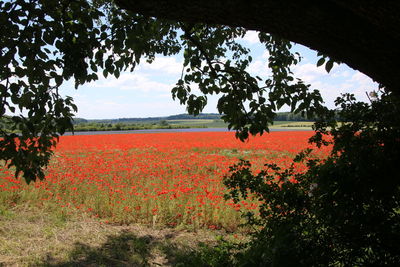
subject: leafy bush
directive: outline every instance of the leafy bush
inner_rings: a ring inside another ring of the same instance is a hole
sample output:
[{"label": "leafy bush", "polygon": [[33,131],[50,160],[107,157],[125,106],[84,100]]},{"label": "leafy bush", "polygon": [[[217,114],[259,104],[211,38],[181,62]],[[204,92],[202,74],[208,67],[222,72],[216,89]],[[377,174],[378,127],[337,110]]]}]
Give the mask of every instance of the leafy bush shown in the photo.
[{"label": "leafy bush", "polygon": [[373,266],[394,265],[400,261],[400,205],[398,160],[400,156],[400,118],[398,117],[399,101],[395,96],[383,92],[380,98],[374,97],[369,104],[356,101],[352,95],[344,95],[336,100],[339,115],[346,123],[339,124],[334,118],[335,111],[326,109],[314,126],[317,133],[309,140],[319,146],[332,145],[332,151],[327,159],[312,158],[311,150],[304,151],[296,157],[294,161],[304,161],[309,169],[303,173],[296,173],[293,166],[287,169],[282,169],[273,164],[266,164],[265,169],[257,174],[253,173],[249,162],[242,161],[231,168],[230,176],[225,178],[225,183],[230,189],[229,197],[237,202],[251,194],[261,201],[259,217],[251,213],[245,214],[248,224],[255,227],[254,235],[246,250],[237,256],[244,266]]}]

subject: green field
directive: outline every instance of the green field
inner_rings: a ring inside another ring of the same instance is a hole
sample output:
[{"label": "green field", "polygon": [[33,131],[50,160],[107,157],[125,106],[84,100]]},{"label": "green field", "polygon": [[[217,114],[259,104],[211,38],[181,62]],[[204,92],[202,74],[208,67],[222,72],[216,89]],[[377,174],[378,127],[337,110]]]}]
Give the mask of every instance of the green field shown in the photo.
[{"label": "green field", "polygon": [[229,125],[220,120],[204,119],[189,119],[185,120],[167,120],[168,124],[172,126],[186,126],[192,128],[225,128]]},{"label": "green field", "polygon": [[284,121],[277,121],[269,128],[274,129],[283,129],[302,130],[312,130],[312,126],[314,122],[300,121],[290,121],[292,122]]},{"label": "green field", "polygon": [[[223,122],[223,120],[199,119],[193,119],[191,120],[167,120],[167,123],[173,127],[176,126],[183,126],[191,128],[224,128],[228,127],[228,124]],[[299,121],[275,121],[273,125],[270,126],[271,129],[290,129],[294,130],[303,129],[311,130],[313,122]]]}]

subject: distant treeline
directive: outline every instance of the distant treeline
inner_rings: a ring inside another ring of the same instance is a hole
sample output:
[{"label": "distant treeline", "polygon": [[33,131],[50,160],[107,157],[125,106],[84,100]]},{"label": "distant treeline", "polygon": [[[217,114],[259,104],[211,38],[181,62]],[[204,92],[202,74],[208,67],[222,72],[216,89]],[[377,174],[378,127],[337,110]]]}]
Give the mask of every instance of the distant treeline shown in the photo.
[{"label": "distant treeline", "polygon": [[275,120],[276,121],[315,121],[311,119],[308,119],[300,114],[296,114],[289,112],[279,112],[276,117]]},{"label": "distant treeline", "polygon": [[136,118],[129,118],[107,119],[99,119],[89,120],[81,118],[74,118],[74,124],[87,123],[93,122],[100,123],[129,123],[127,124],[136,123],[156,123],[160,121],[175,120],[184,120],[191,119],[189,120],[198,119],[212,119],[212,120],[221,118],[221,114],[211,113],[202,113],[197,116],[195,116],[187,114],[181,114],[162,117],[158,117]]},{"label": "distant treeline", "polygon": [[[216,120],[221,119],[221,115],[216,113],[202,113],[196,116],[185,114],[181,114],[162,117],[133,118],[104,119],[99,119],[89,120],[81,118],[74,118],[74,124],[87,123],[103,123],[107,124],[124,123],[130,124],[135,123],[133,124],[142,123],[157,123],[161,121],[178,120],[186,120],[207,119]],[[279,121],[313,121],[304,117],[300,114],[296,114],[288,112],[279,112],[274,120]]]},{"label": "distant treeline", "polygon": [[83,122],[79,124],[74,125],[74,131],[78,132],[81,131],[115,131],[134,130],[157,129],[178,129],[189,128],[188,126],[180,125],[170,125],[165,121],[161,121],[158,123],[146,123],[142,124],[126,123],[107,123],[91,122],[85,123]]}]

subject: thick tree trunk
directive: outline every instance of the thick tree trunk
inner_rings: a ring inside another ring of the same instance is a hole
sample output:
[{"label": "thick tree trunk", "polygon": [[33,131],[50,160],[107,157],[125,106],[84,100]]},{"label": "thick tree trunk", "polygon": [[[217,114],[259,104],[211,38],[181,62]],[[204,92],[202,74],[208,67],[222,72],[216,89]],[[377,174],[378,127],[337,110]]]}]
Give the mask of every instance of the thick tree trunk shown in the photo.
[{"label": "thick tree trunk", "polygon": [[344,0],[307,1],[303,0],[250,0],[246,1],[234,0],[202,0],[194,1],[172,0],[117,0],[118,5],[125,9],[142,14],[171,20],[240,26],[249,29],[272,33],[322,52],[366,74],[376,81],[383,84],[390,90],[400,93],[400,72],[397,64],[400,60],[400,1]]}]

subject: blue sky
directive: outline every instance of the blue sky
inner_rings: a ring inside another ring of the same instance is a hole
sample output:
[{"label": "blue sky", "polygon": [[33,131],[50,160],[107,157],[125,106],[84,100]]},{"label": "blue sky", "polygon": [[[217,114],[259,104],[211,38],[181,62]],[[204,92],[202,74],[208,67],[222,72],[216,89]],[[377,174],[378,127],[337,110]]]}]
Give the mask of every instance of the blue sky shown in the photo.
[{"label": "blue sky", "polygon": [[[185,113],[185,106],[181,106],[178,101],[173,101],[170,91],[180,77],[182,69],[183,58],[179,55],[171,57],[158,56],[152,64],[142,63],[137,67],[133,73],[127,72],[122,73],[119,79],[109,76],[106,80],[101,74],[99,80],[74,89],[72,81],[66,82],[61,89],[61,94],[72,96],[78,108],[77,117],[89,119],[106,119],[116,118],[166,116],[176,114]],[[297,44],[293,49],[303,55],[303,60],[293,70],[296,76],[311,84],[313,89],[319,89],[327,105],[333,107],[333,101],[341,93],[347,92],[355,94],[358,100],[367,101],[366,93],[377,89],[378,85],[365,75],[348,67],[344,64],[334,66],[330,73],[326,73],[324,67],[316,67],[317,58],[316,52]],[[241,42],[251,49],[253,60],[249,68],[250,73],[264,77],[268,77],[267,60],[268,56],[264,48],[258,43],[257,32],[249,32]],[[216,105],[218,97],[209,97],[208,105],[203,112],[217,113]]]}]

